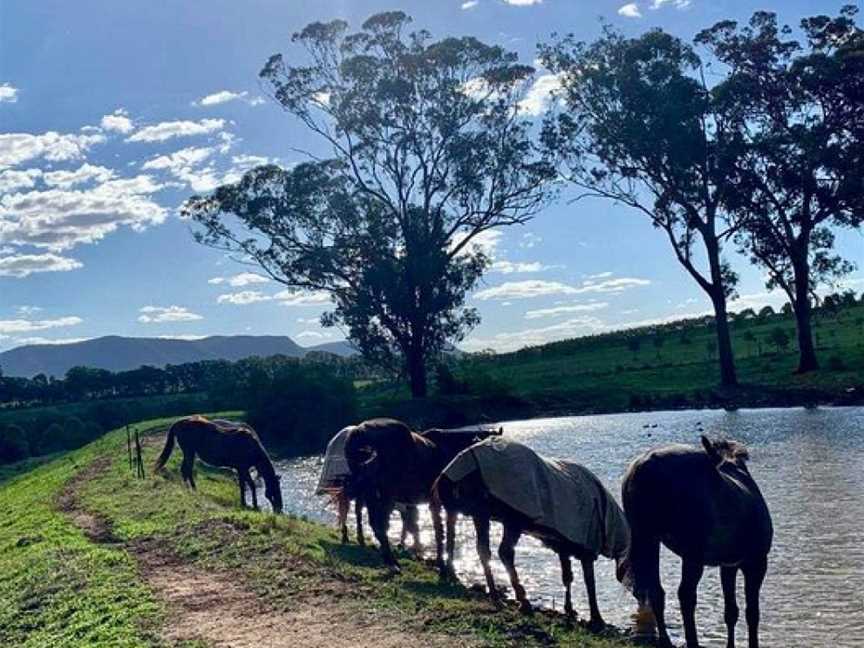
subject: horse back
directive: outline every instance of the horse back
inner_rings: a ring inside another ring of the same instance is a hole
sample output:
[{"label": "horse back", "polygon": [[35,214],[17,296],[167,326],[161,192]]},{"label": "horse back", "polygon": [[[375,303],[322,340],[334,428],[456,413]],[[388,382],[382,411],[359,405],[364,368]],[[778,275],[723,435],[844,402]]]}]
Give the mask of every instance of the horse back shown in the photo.
[{"label": "horse back", "polygon": [[247,467],[257,464],[264,450],[255,432],[247,426],[239,426],[231,428],[213,422],[203,417],[191,417],[181,421],[176,430],[177,440],[184,453],[191,452],[210,465],[225,467]]}]

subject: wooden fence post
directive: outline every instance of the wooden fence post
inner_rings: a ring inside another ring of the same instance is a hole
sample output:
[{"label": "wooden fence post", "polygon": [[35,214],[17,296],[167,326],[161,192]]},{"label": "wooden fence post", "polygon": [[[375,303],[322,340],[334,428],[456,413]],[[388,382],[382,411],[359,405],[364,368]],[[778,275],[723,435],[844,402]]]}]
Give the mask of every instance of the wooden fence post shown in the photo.
[{"label": "wooden fence post", "polygon": [[136,463],[137,463],[137,476],[142,479],[144,479],[145,475],[143,463],[142,449],[141,447],[139,434],[137,428],[135,431]]},{"label": "wooden fence post", "polygon": [[129,466],[130,471],[133,466],[132,452],[131,441],[131,436],[128,422],[126,425],[127,447],[128,458]]}]

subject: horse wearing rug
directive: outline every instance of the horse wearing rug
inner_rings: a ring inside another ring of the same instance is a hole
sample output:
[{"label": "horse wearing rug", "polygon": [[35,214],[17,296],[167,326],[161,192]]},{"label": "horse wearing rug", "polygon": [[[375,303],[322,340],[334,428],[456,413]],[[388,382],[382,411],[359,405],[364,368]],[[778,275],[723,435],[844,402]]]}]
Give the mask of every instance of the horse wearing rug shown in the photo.
[{"label": "horse wearing rug", "polygon": [[[317,495],[329,495],[337,508],[337,527],[340,531],[342,542],[347,544],[348,538],[347,518],[352,500],[355,505],[356,538],[359,546],[365,546],[365,539],[362,510],[364,505],[361,486],[357,478],[353,478],[345,455],[345,443],[349,433],[357,426],[348,426],[336,434],[328,443],[316,491]],[[415,551],[422,551],[419,535],[418,513],[415,505],[397,505],[403,524],[400,544],[405,544],[408,533],[413,536]]]},{"label": "horse wearing rug", "polygon": [[[571,556],[581,562],[590,608],[590,628],[600,628],[605,626],[597,604],[593,564],[600,554],[615,559],[623,558],[630,540],[625,515],[612,496],[589,470],[575,463],[543,458],[525,445],[499,438],[492,438],[473,445],[458,455],[444,470],[434,486],[433,499],[438,500],[449,511],[456,511],[472,516],[476,528],[477,547],[490,595],[497,600],[499,596],[489,564],[491,556],[489,535],[490,519],[503,524],[503,536],[498,553],[508,572],[513,589],[523,611],[529,612],[531,607],[515,568],[515,547],[523,533],[534,536],[559,555],[565,592],[565,612],[573,615],[571,585],[573,580]],[[448,549],[452,560],[452,541],[448,536]]]},{"label": "horse wearing rug", "polygon": [[[390,548],[387,532],[391,513],[396,503],[407,505],[416,505],[430,500],[431,487],[440,472],[458,452],[481,438],[501,432],[470,432],[466,433],[431,430],[422,434],[415,433],[405,424],[394,419],[380,418],[361,422],[348,433],[345,444],[345,455],[352,478],[356,478],[360,496],[365,501],[375,536],[379,543],[383,560],[393,571],[398,572],[399,568]],[[437,539],[441,534],[440,510],[432,505],[433,520]],[[437,542],[437,553],[440,564],[443,559],[442,546]],[[448,516],[448,528],[455,527],[455,517]]]},{"label": "horse wearing rug", "polygon": [[734,632],[739,613],[736,598],[736,576],[740,568],[745,578],[746,613],[750,648],[758,648],[759,594],[767,569],[767,556],[772,545],[773,529],[768,507],[746,464],[749,456],[745,446],[733,441],[711,441],[702,436],[702,449],[678,444],[649,451],[632,463],[622,484],[623,502],[632,533],[632,541],[628,557],[619,576],[632,584],[634,594],[643,609],[649,605],[656,621],[661,646],[671,647],[664,616],[665,596],[659,576],[660,542],[682,558],[682,577],[678,592],[688,648],[698,648],[695,614],[697,588],[705,566],[720,566],[721,582],[724,598],[728,648],[735,648]]},{"label": "horse wearing rug", "polygon": [[237,471],[240,493],[241,505],[246,506],[245,487],[250,486],[254,509],[258,508],[256,485],[250,474],[250,469],[254,467],[265,484],[265,496],[270,502],[274,512],[281,513],[283,505],[279,478],[267,453],[253,429],[245,424],[220,419],[209,420],[201,416],[192,416],[178,420],[169,428],[165,445],[155,465],[154,471],[160,471],[170,458],[176,440],[184,454],[180,472],[184,481],[194,489],[195,485],[193,470],[196,455],[211,466],[232,468]]}]

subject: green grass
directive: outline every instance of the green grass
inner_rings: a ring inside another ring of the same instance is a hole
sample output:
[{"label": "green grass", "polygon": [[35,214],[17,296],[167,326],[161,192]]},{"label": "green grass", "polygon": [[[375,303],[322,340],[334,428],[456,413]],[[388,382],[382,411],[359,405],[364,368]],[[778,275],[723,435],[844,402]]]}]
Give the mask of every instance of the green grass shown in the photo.
[{"label": "green grass", "polygon": [[[463,424],[486,420],[560,414],[603,413],[637,410],[695,407],[798,405],[806,403],[848,402],[851,398],[864,399],[864,305],[845,308],[837,317],[818,317],[814,319],[817,350],[822,366],[818,371],[796,375],[797,352],[793,318],[787,314],[732,323],[731,328],[740,388],[733,390],[718,390],[719,367],[706,348],[715,341],[713,330],[701,325],[662,333],[664,343],[656,348],[653,343],[657,335],[647,331],[637,333],[642,345],[636,353],[627,347],[627,333],[620,332],[552,343],[511,353],[486,356],[471,356],[458,362],[453,374],[467,385],[467,394],[443,395],[433,390],[432,397],[412,404],[406,388],[370,384],[359,391],[363,417],[391,414],[403,417],[416,425]],[[786,351],[778,351],[768,340],[772,330],[779,327],[788,333],[792,342]]]},{"label": "green grass", "polygon": [[[432,568],[401,556],[404,573],[395,579],[388,577],[375,550],[340,544],[333,529],[292,517],[257,513],[238,509],[236,485],[221,471],[198,468],[198,492],[190,492],[179,481],[177,456],[172,457],[165,477],[148,474],[162,441],[145,446],[146,480],[135,479],[128,467],[124,432],[118,430],[77,451],[57,457],[0,484],[0,646],[160,646],[159,629],[167,618],[154,596],[138,578],[130,548],[141,542],[157,543],[191,563],[210,569],[231,570],[242,584],[263,596],[274,610],[289,610],[303,592],[315,591],[374,615],[379,620],[416,635],[420,646],[425,632],[443,633],[489,646],[529,646],[552,645],[612,648],[624,645],[618,638],[591,636],[578,627],[567,627],[558,615],[542,612],[526,618],[510,607],[497,612],[484,597],[455,584],[441,583]],[[92,542],[56,509],[57,498],[72,478],[102,457],[109,458],[102,471],[77,487],[79,506],[106,521],[116,542],[107,545]],[[142,433],[163,429],[165,420],[136,425]]]}]

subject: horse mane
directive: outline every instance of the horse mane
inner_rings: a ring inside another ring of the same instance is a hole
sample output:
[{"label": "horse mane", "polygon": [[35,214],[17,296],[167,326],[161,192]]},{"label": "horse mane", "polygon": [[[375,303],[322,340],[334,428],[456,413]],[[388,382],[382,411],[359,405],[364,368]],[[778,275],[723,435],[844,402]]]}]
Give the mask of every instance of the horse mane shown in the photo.
[{"label": "horse mane", "polygon": [[748,449],[744,444],[734,440],[728,439],[719,439],[715,440],[711,440],[710,443],[716,453],[725,459],[733,461],[738,460],[746,461],[750,459],[750,455]]}]

